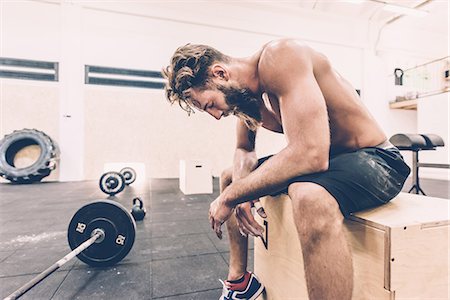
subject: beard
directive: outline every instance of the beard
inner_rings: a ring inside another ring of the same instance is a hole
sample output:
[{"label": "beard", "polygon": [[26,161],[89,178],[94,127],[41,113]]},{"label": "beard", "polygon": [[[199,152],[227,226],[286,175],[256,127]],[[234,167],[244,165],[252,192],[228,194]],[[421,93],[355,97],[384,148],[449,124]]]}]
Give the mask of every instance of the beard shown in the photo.
[{"label": "beard", "polygon": [[245,88],[227,87],[219,85],[217,88],[220,91],[224,93],[226,104],[231,107],[231,112],[245,122],[246,126],[254,132],[260,125],[261,127],[262,119],[261,110],[262,102],[255,93],[254,93],[249,89]]}]

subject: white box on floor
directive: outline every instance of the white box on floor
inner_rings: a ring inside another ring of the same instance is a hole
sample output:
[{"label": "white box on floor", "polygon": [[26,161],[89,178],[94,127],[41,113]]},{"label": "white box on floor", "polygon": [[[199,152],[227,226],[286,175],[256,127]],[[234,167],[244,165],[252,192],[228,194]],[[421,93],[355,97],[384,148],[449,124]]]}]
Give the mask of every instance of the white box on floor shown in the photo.
[{"label": "white box on floor", "polygon": [[212,175],[211,167],[209,162],[201,160],[180,160],[180,168],[179,187],[181,191],[185,194],[210,194],[213,192]]}]

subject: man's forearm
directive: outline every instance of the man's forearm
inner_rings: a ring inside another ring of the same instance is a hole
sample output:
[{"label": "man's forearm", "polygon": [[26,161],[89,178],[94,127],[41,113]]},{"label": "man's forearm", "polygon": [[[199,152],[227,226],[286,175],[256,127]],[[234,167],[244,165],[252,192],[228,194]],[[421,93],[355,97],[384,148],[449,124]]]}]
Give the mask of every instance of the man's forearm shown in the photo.
[{"label": "man's forearm", "polygon": [[273,193],[277,192],[285,187],[287,182],[293,178],[301,175],[323,171],[327,168],[322,159],[317,159],[312,156],[306,156],[300,159],[291,149],[286,148],[269,159],[259,167],[247,176],[233,181],[233,183],[224,190],[223,195],[225,200],[228,205],[232,206],[264,196]]},{"label": "man's forearm", "polygon": [[256,167],[258,161],[256,155],[255,151],[250,152],[243,149],[237,148],[234,155],[233,166],[233,170],[232,177],[233,181],[235,181],[245,177],[251,173]]}]

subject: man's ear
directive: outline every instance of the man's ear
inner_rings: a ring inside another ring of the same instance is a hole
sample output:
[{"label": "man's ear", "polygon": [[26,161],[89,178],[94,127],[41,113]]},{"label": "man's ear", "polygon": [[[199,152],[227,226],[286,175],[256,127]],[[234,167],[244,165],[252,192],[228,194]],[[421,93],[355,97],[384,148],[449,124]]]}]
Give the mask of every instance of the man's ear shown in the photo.
[{"label": "man's ear", "polygon": [[227,81],[229,80],[229,74],[227,69],[223,66],[219,64],[215,64],[211,67],[212,75],[213,77]]}]

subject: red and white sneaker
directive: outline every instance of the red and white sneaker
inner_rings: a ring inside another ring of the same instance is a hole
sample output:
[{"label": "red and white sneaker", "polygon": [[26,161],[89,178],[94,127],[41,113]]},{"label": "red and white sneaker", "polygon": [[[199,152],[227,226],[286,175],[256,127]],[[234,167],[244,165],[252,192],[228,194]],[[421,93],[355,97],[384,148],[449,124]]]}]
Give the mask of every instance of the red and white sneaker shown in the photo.
[{"label": "red and white sneaker", "polygon": [[239,283],[231,283],[228,281],[223,281],[219,279],[223,286],[222,296],[218,300],[233,300],[237,299],[242,300],[255,300],[264,290],[264,286],[254,274],[250,272],[246,272],[244,275],[244,279]]}]

